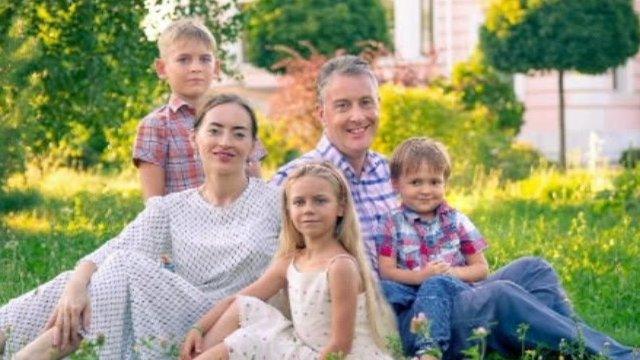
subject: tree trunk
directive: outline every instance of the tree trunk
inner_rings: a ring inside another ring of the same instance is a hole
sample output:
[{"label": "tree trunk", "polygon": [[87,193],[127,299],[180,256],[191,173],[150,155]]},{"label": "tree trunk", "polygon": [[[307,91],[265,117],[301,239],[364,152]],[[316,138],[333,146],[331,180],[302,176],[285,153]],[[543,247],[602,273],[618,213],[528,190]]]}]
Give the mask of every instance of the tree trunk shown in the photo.
[{"label": "tree trunk", "polygon": [[564,71],[559,69],[559,135],[560,139],[559,154],[560,170],[564,172],[566,169],[566,153],[565,130],[565,111],[564,88]]}]

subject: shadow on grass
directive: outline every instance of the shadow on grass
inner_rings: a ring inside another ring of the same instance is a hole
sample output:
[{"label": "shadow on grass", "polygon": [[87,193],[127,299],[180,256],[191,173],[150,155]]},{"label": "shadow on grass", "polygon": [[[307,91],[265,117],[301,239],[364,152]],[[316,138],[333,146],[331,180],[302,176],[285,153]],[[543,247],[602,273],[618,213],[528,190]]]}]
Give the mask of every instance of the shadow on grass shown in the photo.
[{"label": "shadow on grass", "polygon": [[0,214],[12,211],[17,211],[34,208],[43,203],[42,195],[36,191],[31,189],[24,191],[20,191],[0,192]]}]

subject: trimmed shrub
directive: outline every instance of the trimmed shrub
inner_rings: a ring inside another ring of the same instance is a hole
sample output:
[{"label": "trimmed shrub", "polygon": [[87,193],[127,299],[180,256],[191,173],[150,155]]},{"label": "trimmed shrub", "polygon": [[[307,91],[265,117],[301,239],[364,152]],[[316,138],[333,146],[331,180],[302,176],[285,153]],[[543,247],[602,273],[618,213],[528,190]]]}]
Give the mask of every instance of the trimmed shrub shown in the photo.
[{"label": "trimmed shrub", "polygon": [[290,48],[306,57],[311,55],[310,47],[316,49],[322,54],[332,56],[338,49],[344,49],[349,53],[356,54],[360,52],[360,43],[369,40],[378,41],[390,46],[390,41],[384,8],[378,0],[345,0],[341,1],[325,0],[258,0],[247,5],[246,12],[247,50],[249,62],[271,71],[272,66],[289,55],[284,52],[279,52],[275,46]]}]

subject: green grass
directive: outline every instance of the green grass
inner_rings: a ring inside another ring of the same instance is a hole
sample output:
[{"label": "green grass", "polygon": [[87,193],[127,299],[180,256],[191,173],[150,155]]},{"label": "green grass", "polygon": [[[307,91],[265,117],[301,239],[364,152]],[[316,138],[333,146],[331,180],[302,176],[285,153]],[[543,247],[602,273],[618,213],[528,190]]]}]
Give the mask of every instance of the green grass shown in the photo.
[{"label": "green grass", "polygon": [[[558,271],[578,312],[590,325],[611,335],[622,342],[636,347],[640,346],[640,287],[640,185],[640,170],[623,174],[625,181],[611,182],[617,174],[602,170],[597,177],[586,172],[578,171],[564,175],[551,171],[541,170],[521,182],[499,185],[495,177],[478,179],[472,189],[451,188],[449,198],[452,204],[467,212],[489,241],[487,256],[493,269],[523,255],[538,255],[550,261]],[[11,179],[5,195],[0,195],[0,304],[44,282],[64,270],[71,269],[77,260],[119,232],[143,207],[137,181],[133,174],[106,175],[59,170],[43,177],[32,170],[25,175]]]}]

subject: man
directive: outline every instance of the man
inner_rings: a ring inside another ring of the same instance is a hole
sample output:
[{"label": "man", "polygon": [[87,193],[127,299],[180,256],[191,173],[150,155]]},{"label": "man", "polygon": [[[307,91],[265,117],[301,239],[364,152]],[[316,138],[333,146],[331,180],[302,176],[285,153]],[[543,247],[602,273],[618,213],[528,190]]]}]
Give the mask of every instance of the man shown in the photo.
[{"label": "man", "polygon": [[281,185],[295,167],[302,162],[325,160],[332,162],[342,171],[348,181],[358,214],[367,252],[373,266],[377,271],[377,253],[371,236],[381,216],[398,206],[396,194],[391,185],[388,163],[382,156],[369,150],[377,131],[379,120],[379,100],[377,79],[367,62],[356,56],[347,55],[333,58],[323,66],[317,79],[318,115],[324,127],[323,134],[315,149],[279,169],[272,180],[274,184]]}]

